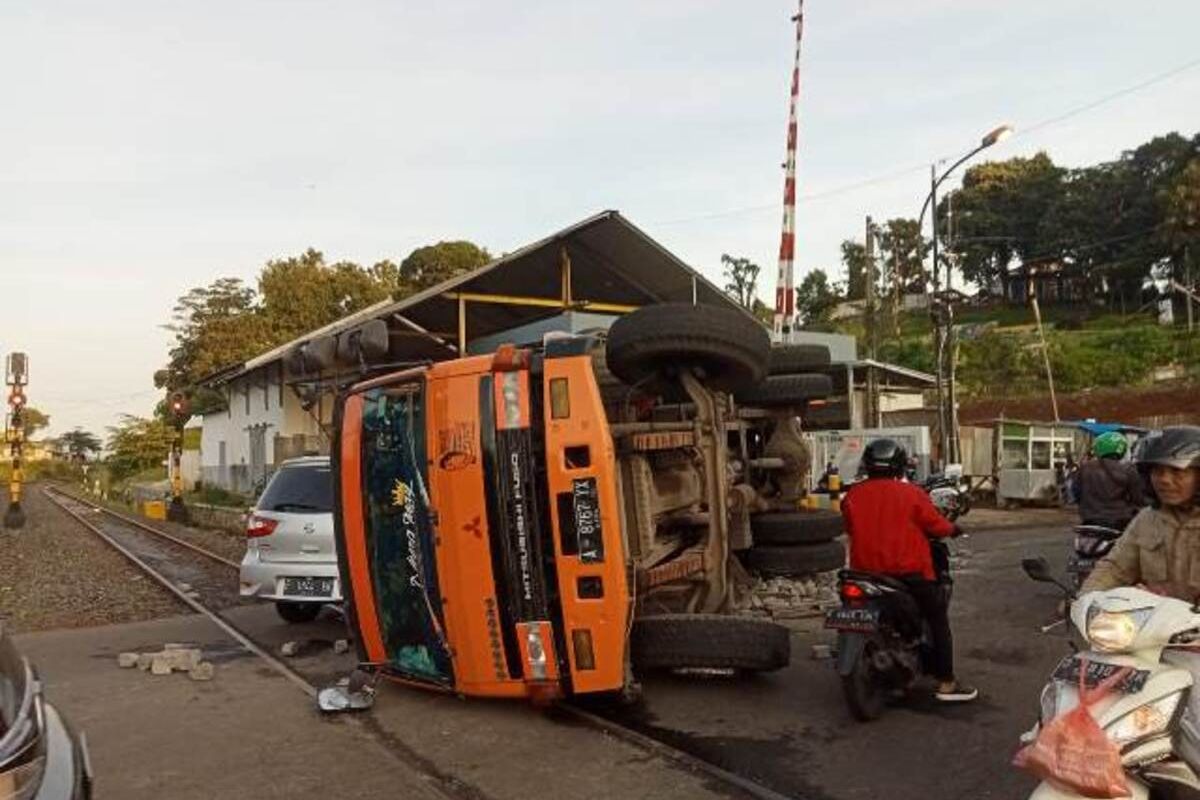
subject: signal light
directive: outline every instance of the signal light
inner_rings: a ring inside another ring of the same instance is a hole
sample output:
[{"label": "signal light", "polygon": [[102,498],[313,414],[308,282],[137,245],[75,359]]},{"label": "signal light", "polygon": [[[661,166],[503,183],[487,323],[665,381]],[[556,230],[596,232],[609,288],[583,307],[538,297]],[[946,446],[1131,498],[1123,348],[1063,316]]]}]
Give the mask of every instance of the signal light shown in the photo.
[{"label": "signal light", "polygon": [[170,414],[178,419],[182,419],[189,416],[189,403],[186,394],[182,391],[172,391],[169,396],[167,402],[168,409]]},{"label": "signal light", "polygon": [[14,410],[18,410],[26,405],[26,397],[19,387],[14,387],[10,393],[8,400],[9,404]]}]

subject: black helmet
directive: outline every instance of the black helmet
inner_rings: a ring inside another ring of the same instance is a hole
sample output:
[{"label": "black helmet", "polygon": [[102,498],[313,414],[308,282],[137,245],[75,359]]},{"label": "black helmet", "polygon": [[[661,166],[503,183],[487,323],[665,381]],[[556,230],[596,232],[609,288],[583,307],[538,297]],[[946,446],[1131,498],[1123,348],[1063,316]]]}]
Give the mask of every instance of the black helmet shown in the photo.
[{"label": "black helmet", "polygon": [[871,442],[865,449],[862,458],[862,466],[870,477],[898,477],[904,474],[904,470],[908,465],[908,455],[904,447],[894,440],[883,438]]},{"label": "black helmet", "polygon": [[1162,465],[1183,469],[1200,467],[1200,427],[1187,425],[1164,428],[1147,435],[1136,443],[1133,452],[1133,459],[1146,484],[1149,497],[1155,497],[1153,489],[1149,482],[1149,476],[1153,466]]},{"label": "black helmet", "polygon": [[1148,469],[1155,465],[1164,465],[1182,469],[1200,466],[1200,427],[1186,425],[1166,428],[1152,433],[1140,439],[1135,447],[1133,458],[1139,469]]}]

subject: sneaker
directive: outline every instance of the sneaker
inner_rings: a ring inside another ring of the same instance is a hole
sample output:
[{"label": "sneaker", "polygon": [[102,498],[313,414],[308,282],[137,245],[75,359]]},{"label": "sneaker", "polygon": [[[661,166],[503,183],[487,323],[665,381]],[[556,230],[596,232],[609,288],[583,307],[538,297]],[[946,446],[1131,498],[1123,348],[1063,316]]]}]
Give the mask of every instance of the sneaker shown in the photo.
[{"label": "sneaker", "polygon": [[935,694],[936,699],[941,702],[948,703],[961,703],[973,701],[980,695],[976,688],[970,687],[957,681],[952,690],[948,691],[944,691],[938,690]]}]

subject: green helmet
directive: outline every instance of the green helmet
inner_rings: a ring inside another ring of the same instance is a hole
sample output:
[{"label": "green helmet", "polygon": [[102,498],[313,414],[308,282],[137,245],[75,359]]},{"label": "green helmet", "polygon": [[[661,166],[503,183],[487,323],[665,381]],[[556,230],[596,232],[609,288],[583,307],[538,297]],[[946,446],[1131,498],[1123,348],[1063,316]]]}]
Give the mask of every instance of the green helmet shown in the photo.
[{"label": "green helmet", "polygon": [[1120,432],[1111,431],[1101,435],[1094,440],[1092,448],[1094,455],[1098,458],[1123,458],[1128,448],[1128,443],[1126,439]]}]

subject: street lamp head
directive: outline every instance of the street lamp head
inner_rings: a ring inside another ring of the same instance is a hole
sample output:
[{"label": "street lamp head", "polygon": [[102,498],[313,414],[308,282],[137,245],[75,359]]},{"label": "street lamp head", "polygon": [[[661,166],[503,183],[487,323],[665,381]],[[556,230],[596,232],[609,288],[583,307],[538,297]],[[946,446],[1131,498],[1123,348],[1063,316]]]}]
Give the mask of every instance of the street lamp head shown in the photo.
[{"label": "street lamp head", "polygon": [[1014,132],[1014,128],[1010,125],[1005,124],[991,131],[983,137],[981,144],[983,148],[989,147],[1010,137]]}]

